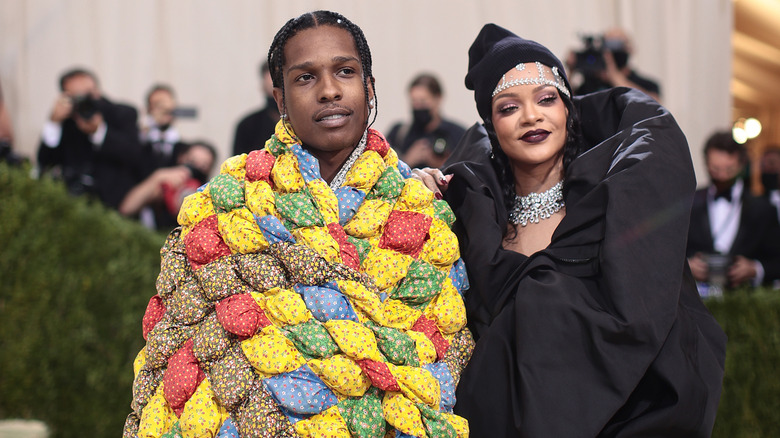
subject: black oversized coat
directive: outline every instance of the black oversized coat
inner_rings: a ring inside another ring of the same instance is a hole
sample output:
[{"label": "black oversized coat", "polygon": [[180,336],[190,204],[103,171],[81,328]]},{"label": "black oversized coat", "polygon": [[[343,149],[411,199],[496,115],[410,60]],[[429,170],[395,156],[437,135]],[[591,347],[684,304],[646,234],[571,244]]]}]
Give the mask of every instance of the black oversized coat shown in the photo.
[{"label": "black oversized coat", "polygon": [[501,191],[490,161],[490,144],[481,125],[471,127],[450,161],[445,173],[455,173],[446,196],[457,216],[455,227],[472,286],[465,295],[470,328],[477,340],[475,351],[458,385],[456,412],[469,420],[472,437],[633,437],[710,436],[721,390],[726,337],[700,299],[685,259],[686,239],[695,179],[686,139],[670,113],[644,94],[623,87],[576,98],[588,150],[575,159],[568,168],[565,193],[566,213],[547,248],[528,257],[501,248],[502,234],[507,224],[507,212],[501,200]]}]

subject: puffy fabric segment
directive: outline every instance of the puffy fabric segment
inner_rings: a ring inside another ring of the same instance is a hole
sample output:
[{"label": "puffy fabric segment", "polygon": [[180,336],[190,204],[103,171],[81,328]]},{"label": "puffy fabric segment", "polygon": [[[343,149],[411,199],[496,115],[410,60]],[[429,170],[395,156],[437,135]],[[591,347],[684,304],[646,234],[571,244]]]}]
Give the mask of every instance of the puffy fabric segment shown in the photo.
[{"label": "puffy fabric segment", "polygon": [[195,392],[187,402],[181,415],[179,420],[182,436],[186,437],[207,438],[217,437],[223,425],[228,417],[227,411],[219,405],[215,395],[212,390],[208,380],[203,380],[197,388]]},{"label": "puffy fabric segment", "polygon": [[222,173],[213,178],[209,184],[210,192],[214,210],[218,213],[225,212],[229,212],[244,205],[244,191],[242,182],[231,175]]},{"label": "puffy fabric segment", "polygon": [[397,169],[393,167],[387,167],[382,173],[376,183],[368,193],[366,199],[384,199],[394,201],[401,193],[405,184],[403,176],[399,173]]},{"label": "puffy fabric segment", "polygon": [[356,188],[345,186],[346,187],[341,187],[334,192],[338,201],[338,208],[339,210],[338,223],[343,226],[354,217],[365,197],[365,192]]},{"label": "puffy fabric segment", "polygon": [[272,375],[284,373],[292,371],[298,368],[305,363],[305,359],[295,347],[293,343],[277,330],[268,330],[261,333],[241,342],[241,346],[242,350],[249,361],[255,369],[264,375]]},{"label": "puffy fabric segment", "polygon": [[267,291],[266,310],[267,316],[278,325],[282,326],[299,324],[309,320],[312,316],[311,311],[307,308],[305,303],[299,294],[287,289],[279,289],[278,288]]},{"label": "puffy fabric segment", "polygon": [[325,384],[308,366],[304,365],[296,370],[268,378],[262,381],[264,385],[283,409],[297,415],[317,414],[339,403],[336,396]]},{"label": "puffy fabric segment", "polygon": [[366,199],[360,206],[350,221],[343,225],[345,232],[351,236],[361,238],[366,238],[380,235],[382,228],[386,221],[392,210],[392,205],[380,199]]},{"label": "puffy fabric segment", "polygon": [[325,223],[322,214],[316,207],[315,202],[308,190],[304,187],[303,191],[285,194],[277,194],[275,203],[278,213],[282,219],[286,228],[291,229],[306,227],[323,226]]},{"label": "puffy fabric segment", "polygon": [[271,177],[275,185],[279,190],[279,192],[289,194],[299,192],[305,185],[305,181],[303,176],[298,169],[298,161],[296,156],[292,154],[284,154],[277,156],[275,164],[271,172]]},{"label": "puffy fabric segment", "polygon": [[446,363],[439,362],[424,365],[423,368],[429,371],[434,378],[438,381],[441,392],[439,411],[451,413],[456,401],[455,396],[455,382]]},{"label": "puffy fabric segment", "polygon": [[339,403],[338,408],[352,436],[367,438],[383,438],[385,434],[385,427],[383,418],[382,407],[380,392],[377,387],[371,387],[362,397],[345,399]]},{"label": "puffy fabric segment", "polygon": [[250,151],[246,156],[245,167],[245,176],[247,183],[261,181],[269,183],[271,171],[275,163],[275,158],[271,153],[264,149]]},{"label": "puffy fabric segment", "polygon": [[325,358],[336,354],[340,351],[337,344],[333,340],[325,327],[320,324],[317,320],[313,319],[296,325],[288,325],[281,330],[289,340],[295,344],[296,348],[305,356],[309,358]]},{"label": "puffy fabric segment", "polygon": [[324,360],[314,359],[308,362],[308,366],[322,379],[325,384],[335,392],[343,396],[354,397],[362,397],[371,385],[371,380],[363,373],[361,368],[355,361],[344,355],[335,355]]},{"label": "puffy fabric segment", "polygon": [[423,437],[427,436],[425,427],[419,410],[414,403],[398,392],[386,392],[382,402],[383,414],[387,421],[400,432],[416,437]]},{"label": "puffy fabric segment", "polygon": [[324,322],[334,319],[344,319],[359,322],[356,314],[349,301],[345,295],[341,293],[337,284],[333,282],[328,282],[321,286],[312,286],[296,285],[294,289],[298,293],[303,297],[306,306],[317,320]]},{"label": "puffy fabric segment", "polygon": [[367,147],[365,152],[359,157],[347,174],[343,185],[351,187],[364,193],[372,188],[383,174],[386,165],[381,155],[377,152]]},{"label": "puffy fabric segment", "polygon": [[335,406],[327,410],[310,418],[299,421],[295,423],[295,429],[302,438],[347,438],[351,437],[349,430],[337,407]]},{"label": "puffy fabric segment", "polygon": [[264,180],[252,182],[245,182],[245,197],[246,207],[256,216],[261,217],[269,215],[276,215],[275,195],[270,185]]},{"label": "puffy fabric segment", "polygon": [[269,243],[262,232],[255,219],[253,213],[246,208],[238,208],[226,213],[222,213],[218,215],[219,232],[225,242],[231,250],[232,253],[239,253],[244,254],[261,252],[269,246]]},{"label": "puffy fabric segment", "polygon": [[290,149],[297,158],[297,164],[303,180],[307,183],[321,178],[320,176],[319,163],[310,153],[297,144],[293,144]]},{"label": "puffy fabric segment", "polygon": [[431,217],[424,214],[411,211],[399,210],[394,210],[390,214],[385,225],[383,233],[379,243],[379,247],[385,249],[390,249],[416,258],[422,250],[423,246],[428,238],[428,232],[432,221]]}]

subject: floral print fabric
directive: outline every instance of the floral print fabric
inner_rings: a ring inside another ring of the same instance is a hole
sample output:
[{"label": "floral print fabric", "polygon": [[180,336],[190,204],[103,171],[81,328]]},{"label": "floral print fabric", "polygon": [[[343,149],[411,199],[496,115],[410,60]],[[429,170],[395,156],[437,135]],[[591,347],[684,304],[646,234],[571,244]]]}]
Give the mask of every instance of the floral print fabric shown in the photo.
[{"label": "floral print fabric", "polygon": [[151,298],[142,322],[142,333],[147,342],[134,364],[133,411],[126,420],[125,437],[197,436],[202,437],[468,437],[467,421],[452,414],[455,387],[474,345],[467,328],[462,295],[469,286],[451,227],[454,220],[451,209],[416,180],[408,179],[408,170],[378,131],[369,130],[366,149],[348,172],[342,186],[332,190],[319,174],[319,163],[300,143],[289,124],[280,123],[264,149],[231,158],[222,164],[219,175],[185,200],[179,215],[180,227],[173,231],[164,245],[156,295]]}]

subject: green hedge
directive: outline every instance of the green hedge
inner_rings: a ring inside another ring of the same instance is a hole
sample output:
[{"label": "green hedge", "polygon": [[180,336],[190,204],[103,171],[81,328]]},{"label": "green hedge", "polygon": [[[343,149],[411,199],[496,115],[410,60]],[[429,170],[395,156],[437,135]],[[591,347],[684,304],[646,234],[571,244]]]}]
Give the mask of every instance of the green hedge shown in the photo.
[{"label": "green hedge", "polygon": [[[120,436],[124,420],[130,409],[133,359],[143,344],[140,322],[159,270],[159,250],[166,236],[148,230],[98,205],[68,196],[60,185],[47,180],[30,180],[28,170],[9,169],[0,162],[0,418],[30,418],[45,421],[53,431],[53,437]],[[723,394],[713,436],[734,438],[780,436],[780,376],[774,370],[780,362],[780,293],[776,291],[733,291],[723,299],[706,303],[729,336]]]},{"label": "green hedge", "polygon": [[718,415],[712,437],[718,438],[780,437],[780,375],[777,371],[780,361],[780,290],[732,290],[723,300],[707,300],[706,304],[729,337],[727,347],[726,370]]},{"label": "green hedge", "polygon": [[29,169],[10,169],[0,162],[0,418],[29,418],[43,420],[52,431],[52,437],[99,437],[120,436],[124,421],[130,410],[133,359],[143,345],[140,322],[148,300],[155,291],[155,282],[160,266],[159,250],[166,236],[148,230],[93,202],[68,196],[61,185],[49,180],[28,179]]}]

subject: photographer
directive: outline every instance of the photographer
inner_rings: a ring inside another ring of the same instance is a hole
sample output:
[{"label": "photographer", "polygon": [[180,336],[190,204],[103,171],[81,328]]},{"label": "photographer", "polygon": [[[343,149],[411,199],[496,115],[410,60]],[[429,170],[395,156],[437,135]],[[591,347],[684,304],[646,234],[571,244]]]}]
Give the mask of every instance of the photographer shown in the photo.
[{"label": "photographer", "polygon": [[466,130],[458,124],[443,118],[441,114],[441,109],[443,98],[442,88],[437,78],[430,74],[421,74],[414,78],[409,87],[409,97],[412,108],[412,124],[397,123],[390,129],[387,140],[402,160],[412,168],[420,168],[427,167],[438,168],[442,166]]},{"label": "photographer", "polygon": [[174,92],[171,86],[163,84],[157,84],[152,86],[146,97],[146,115],[143,120],[140,137],[143,151],[143,158],[141,162],[141,179],[145,178],[156,169],[174,164],[173,153],[174,145],[182,140],[178,130],[174,125],[175,119],[175,111],[177,104]]},{"label": "photographer", "polygon": [[177,215],[183,199],[188,195],[196,191],[198,187],[206,183],[216,161],[216,149],[206,141],[198,141],[191,143],[177,143],[174,149],[174,165],[157,169],[141,182],[131,189],[122,201],[119,207],[120,214],[130,217],[137,217],[143,224],[149,228],[168,232],[177,225]]},{"label": "photographer", "polygon": [[122,199],[134,182],[133,172],[138,162],[140,150],[136,110],[130,106],[112,103],[101,95],[97,79],[93,73],[82,69],[74,69],[63,74],[60,79],[60,94],[54,104],[49,118],[43,127],[42,138],[38,151],[38,163],[42,174],[49,174],[64,181],[70,193],[74,195],[94,195],[107,206],[117,208]]},{"label": "photographer", "polygon": [[582,38],[585,47],[581,52],[570,52],[567,62],[568,69],[573,73],[579,74],[581,78],[581,84],[574,89],[574,94],[581,95],[613,87],[621,86],[637,89],[652,97],[659,102],[661,93],[658,83],[637,73],[629,64],[629,58],[633,51],[633,47],[628,36],[622,29],[614,28],[599,36],[586,36]]},{"label": "photographer", "polygon": [[691,270],[696,280],[700,282],[700,291],[707,291],[712,284],[722,282],[722,287],[734,287],[746,284],[755,286],[769,284],[780,278],[780,226],[776,212],[766,198],[752,195],[742,178],[747,160],[746,146],[735,142],[730,131],[712,133],[704,147],[705,160],[711,184],[703,189],[697,190],[694,196],[686,252]]}]

